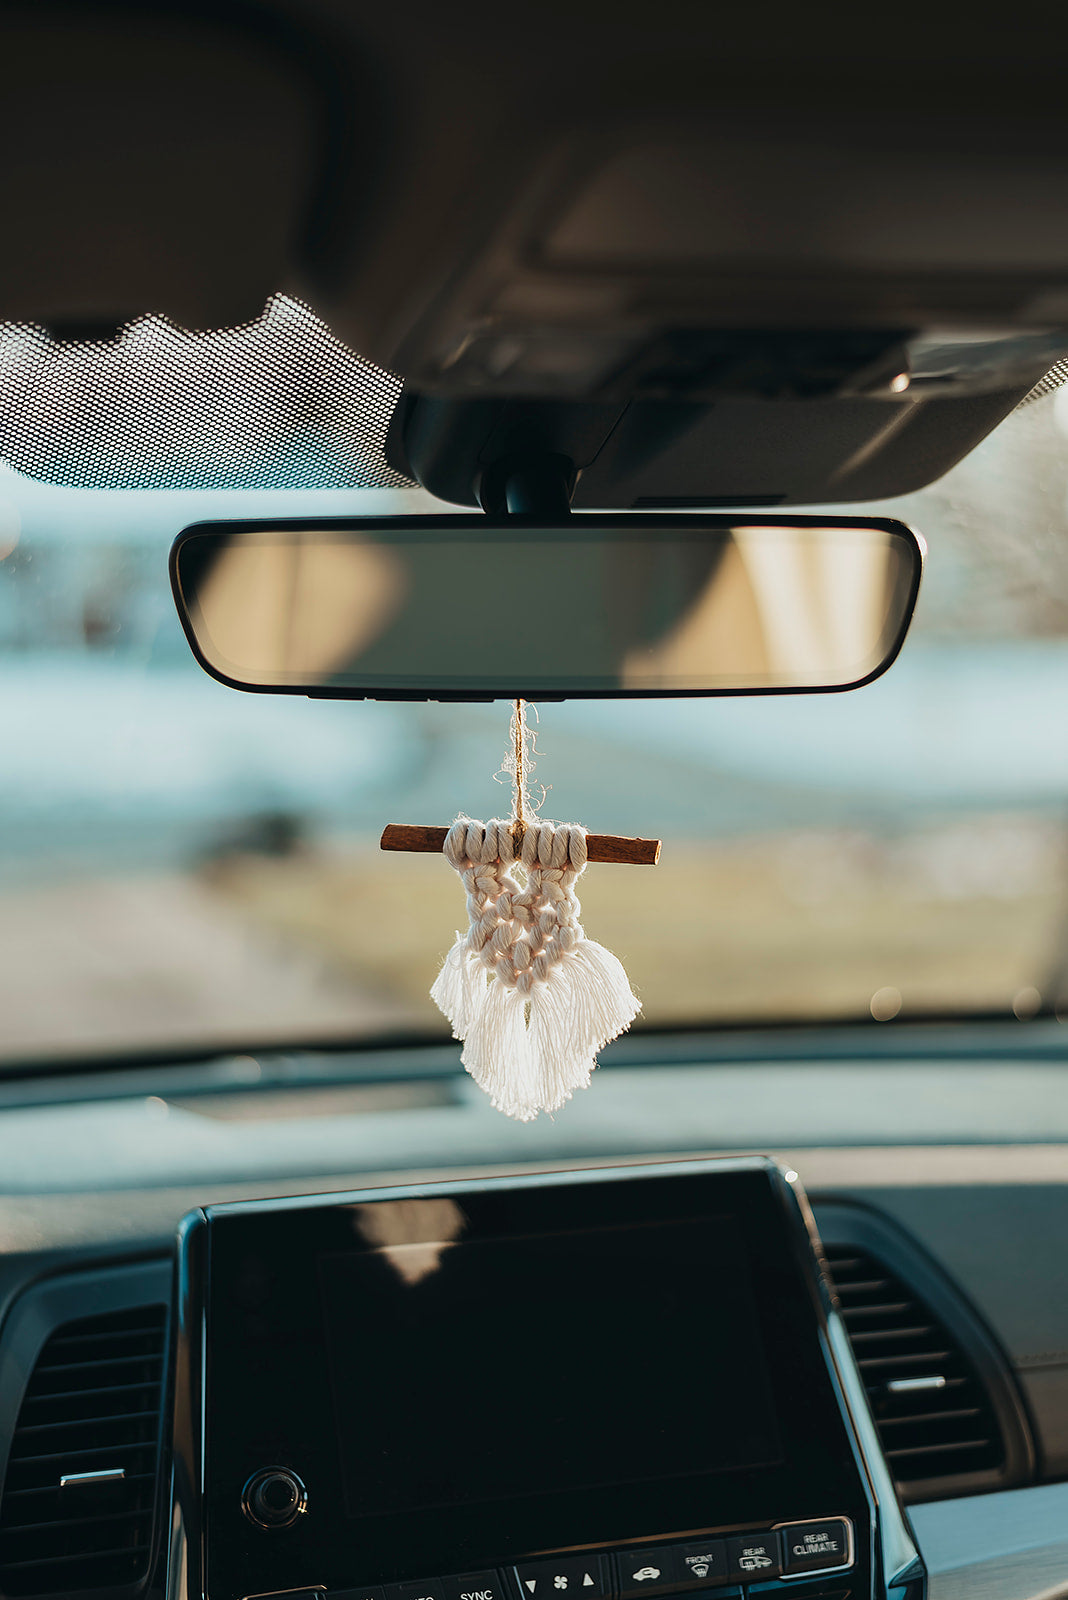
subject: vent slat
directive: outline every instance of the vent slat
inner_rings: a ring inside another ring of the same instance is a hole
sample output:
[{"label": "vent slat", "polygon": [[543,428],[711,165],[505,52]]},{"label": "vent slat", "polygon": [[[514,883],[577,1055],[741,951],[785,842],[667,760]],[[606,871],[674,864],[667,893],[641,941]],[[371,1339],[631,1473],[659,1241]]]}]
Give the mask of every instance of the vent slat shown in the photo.
[{"label": "vent slat", "polygon": [[[61,1492],[56,1485],[48,1485],[40,1488],[25,1489],[5,1491],[5,1496],[9,1493],[12,1499],[27,1499],[48,1495],[57,1495]],[[155,1482],[155,1475],[151,1473],[135,1474],[126,1473],[124,1484],[146,1484]]]},{"label": "vent slat", "polygon": [[[86,1469],[87,1458],[100,1455],[118,1456],[144,1450],[148,1441],[136,1441],[129,1443],[103,1444],[90,1448],[82,1448],[56,1452],[52,1451],[17,1457],[12,1456],[12,1465],[25,1465],[35,1462],[42,1465],[59,1464],[68,1461],[73,1462],[76,1470]],[[0,1517],[0,1531],[2,1531],[2,1517]],[[16,1431],[16,1440],[20,1437]]]},{"label": "vent slat", "polygon": [[935,1332],[929,1323],[901,1328],[887,1327],[875,1330],[849,1331],[852,1344],[862,1343],[866,1345],[879,1340],[896,1340],[928,1338]]},{"label": "vent slat", "polygon": [[17,1529],[8,1530],[6,1537],[12,1539],[40,1538],[44,1535],[52,1540],[64,1530],[83,1528],[106,1528],[110,1525],[118,1525],[139,1522],[143,1516],[143,1508],[106,1514],[102,1513],[94,1517],[88,1516],[56,1518],[46,1523],[25,1524]]},{"label": "vent slat", "polygon": [[158,1364],[161,1358],[159,1353],[141,1355],[125,1355],[93,1358],[82,1361],[66,1361],[46,1364],[38,1363],[34,1377],[46,1372],[51,1375],[77,1371],[103,1375],[110,1369],[127,1366],[135,1363]]},{"label": "vent slat", "polygon": [[36,1374],[26,1397],[32,1401],[45,1401],[91,1390],[103,1392],[130,1386],[148,1386],[159,1382],[160,1370],[159,1358],[132,1361],[124,1360],[107,1364],[99,1363],[58,1367],[41,1376]]},{"label": "vent slat", "polygon": [[855,1255],[842,1254],[840,1250],[833,1247],[825,1248],[825,1258],[835,1277],[836,1283],[839,1277],[843,1277],[849,1272],[869,1269],[873,1264],[870,1259]]},{"label": "vent slat", "polygon": [[166,1308],[161,1305],[143,1305],[123,1311],[91,1316],[64,1324],[53,1337],[60,1339],[87,1336],[123,1334],[135,1327],[149,1327],[159,1331],[164,1325]]},{"label": "vent slat", "polygon": [[867,1319],[878,1317],[905,1315],[916,1311],[915,1302],[910,1301],[892,1302],[879,1301],[874,1303],[843,1308],[843,1316],[848,1326],[851,1322],[862,1318]]},{"label": "vent slat", "polygon": [[[900,1485],[966,1473],[996,1470],[1004,1462],[1004,1449],[988,1399],[963,1350],[931,1309],[885,1262],[866,1250],[849,1246],[826,1249],[827,1264],[838,1295],[842,1318],[855,1353],[887,1458]],[[944,1379],[944,1387],[892,1392],[887,1386],[894,1379],[937,1374]],[[944,1409],[936,1396],[945,1396]]]},{"label": "vent slat", "polygon": [[49,1350],[61,1350],[75,1344],[115,1344],[125,1338],[141,1336],[162,1337],[159,1321],[153,1318],[128,1323],[121,1327],[117,1323],[113,1329],[101,1331],[87,1331],[57,1335],[49,1341]]},{"label": "vent slat", "polygon": [[83,1336],[54,1347],[50,1345],[43,1351],[39,1365],[42,1370],[64,1365],[105,1364],[109,1361],[127,1359],[153,1359],[161,1354],[164,1342],[165,1329],[159,1328],[151,1330],[128,1330],[111,1337]]},{"label": "vent slat", "polygon": [[982,1416],[982,1408],[976,1407],[958,1408],[941,1412],[934,1411],[898,1416],[882,1415],[879,1420],[880,1428],[884,1428],[907,1425],[924,1425],[928,1423],[943,1423]]},{"label": "vent slat", "polygon": [[47,1393],[27,1394],[24,1404],[33,1412],[54,1404],[63,1404],[90,1396],[110,1399],[119,1398],[125,1393],[140,1390],[151,1390],[159,1387],[160,1376],[158,1372],[150,1377],[136,1377],[127,1382],[97,1384],[85,1383]]},{"label": "vent slat", "polygon": [[[13,1539],[32,1534],[49,1533],[61,1525],[73,1525],[86,1519],[74,1516],[70,1491],[56,1488],[40,1496],[33,1502],[20,1506],[20,1524],[9,1532]],[[151,1510],[155,1491],[154,1477],[146,1475],[136,1493],[121,1496],[126,1509],[120,1512],[108,1513],[104,1508],[104,1499],[100,1497],[101,1508],[98,1514],[87,1520],[104,1522],[112,1515],[123,1518],[136,1518]]]},{"label": "vent slat", "polygon": [[884,1452],[889,1460],[936,1455],[971,1450],[979,1446],[991,1444],[989,1439],[979,1437],[975,1439],[960,1440],[920,1446],[909,1449],[891,1449]]},{"label": "vent slat", "polygon": [[36,1424],[20,1427],[18,1431],[20,1437],[45,1435],[63,1429],[91,1428],[114,1424],[125,1424],[146,1419],[155,1420],[159,1411],[154,1408],[147,1411],[104,1414],[99,1414],[84,1418],[72,1418],[56,1422]]},{"label": "vent slat", "polygon": [[858,1358],[858,1365],[862,1371],[877,1369],[897,1369],[903,1367],[917,1367],[930,1368],[937,1364],[941,1365],[955,1358],[956,1353],[946,1348],[933,1348],[924,1351],[914,1352],[899,1352],[890,1356]]},{"label": "vent slat", "polygon": [[[146,1577],[152,1538],[161,1432],[165,1342],[165,1306],[154,1306],[63,1324],[44,1345],[28,1385],[13,1438],[0,1516],[0,1588],[6,1596],[45,1595],[69,1589],[76,1563],[78,1589],[109,1590],[139,1583]],[[60,1477],[123,1466],[122,1479],[59,1488]]]},{"label": "vent slat", "polygon": [[52,1582],[51,1569],[77,1562],[86,1567],[94,1563],[123,1561],[123,1570],[119,1576],[99,1579],[97,1586],[129,1583],[140,1578],[131,1579],[126,1563],[133,1563],[136,1558],[146,1558],[150,1545],[142,1543],[105,1550],[3,1563],[4,1575],[30,1569],[45,1570],[50,1574],[43,1582],[35,1583],[32,1588],[22,1587],[16,1590],[9,1587],[7,1593],[51,1593],[60,1588],[61,1580]]}]

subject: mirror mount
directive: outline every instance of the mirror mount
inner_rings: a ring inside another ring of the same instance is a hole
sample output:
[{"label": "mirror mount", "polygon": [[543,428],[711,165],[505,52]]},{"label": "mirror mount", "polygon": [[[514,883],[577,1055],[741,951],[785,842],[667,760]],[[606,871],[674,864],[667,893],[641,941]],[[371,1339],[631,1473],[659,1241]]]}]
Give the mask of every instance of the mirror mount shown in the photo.
[{"label": "mirror mount", "polygon": [[577,479],[575,463],[563,454],[544,452],[534,455],[505,457],[481,474],[478,485],[479,504],[489,516],[535,516],[555,522],[570,516],[572,499]]},{"label": "mirror mount", "polygon": [[510,398],[459,399],[405,392],[393,412],[385,443],[386,459],[393,468],[416,481],[437,499],[497,516],[506,512],[505,487],[509,473],[537,458],[554,455],[565,459],[570,493],[580,475],[597,461],[625,412],[625,406],[618,401],[609,404],[587,401],[565,402]]}]

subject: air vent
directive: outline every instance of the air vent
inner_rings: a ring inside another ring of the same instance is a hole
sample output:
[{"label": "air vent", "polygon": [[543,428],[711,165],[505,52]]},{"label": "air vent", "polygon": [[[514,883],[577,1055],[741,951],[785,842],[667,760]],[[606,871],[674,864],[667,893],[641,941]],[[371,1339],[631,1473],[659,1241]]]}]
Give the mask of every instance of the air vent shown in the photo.
[{"label": "air vent", "polygon": [[994,1410],[974,1367],[940,1318],[880,1259],[865,1249],[827,1244],[825,1254],[841,1304],[842,1313],[890,1467],[903,1489],[947,1477],[1000,1471],[1004,1462],[1004,1449]]},{"label": "air vent", "polygon": [[0,1512],[0,1587],[7,1596],[26,1596],[131,1587],[146,1579],[151,1551],[160,1445],[166,1322],[166,1308],[157,1304],[61,1324],[42,1347],[25,1392],[12,1442]]}]

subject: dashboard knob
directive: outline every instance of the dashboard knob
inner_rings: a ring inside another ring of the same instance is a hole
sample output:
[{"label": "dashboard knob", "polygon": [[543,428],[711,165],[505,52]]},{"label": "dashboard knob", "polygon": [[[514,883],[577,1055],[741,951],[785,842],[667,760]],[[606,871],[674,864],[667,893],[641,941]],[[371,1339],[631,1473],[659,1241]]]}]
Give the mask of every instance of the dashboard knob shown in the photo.
[{"label": "dashboard knob", "polygon": [[241,1498],[242,1509],[248,1520],[258,1527],[272,1530],[285,1528],[293,1524],[307,1508],[307,1492],[304,1484],[297,1474],[287,1467],[274,1466],[258,1470],[245,1484]]}]

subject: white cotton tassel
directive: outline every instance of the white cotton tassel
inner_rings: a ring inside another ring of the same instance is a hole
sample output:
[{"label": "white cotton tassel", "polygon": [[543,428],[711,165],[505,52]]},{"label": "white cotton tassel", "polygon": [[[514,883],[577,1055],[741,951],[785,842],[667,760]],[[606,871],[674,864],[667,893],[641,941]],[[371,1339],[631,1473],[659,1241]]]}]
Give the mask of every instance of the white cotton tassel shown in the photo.
[{"label": "white cotton tassel", "polygon": [[520,859],[527,880],[524,887],[508,871],[515,858],[510,824],[496,819],[484,825],[460,818],[450,830],[443,849],[467,888],[470,925],[466,936],[459,934],[430,993],[465,1046],[460,1060],[500,1111],[526,1122],[542,1111],[556,1111],[579,1088],[588,1087],[598,1051],[627,1028],[641,1009],[621,964],[608,950],[584,937],[574,885],[586,862],[585,829],[539,822],[525,826]]},{"label": "white cotton tassel", "polygon": [[530,1045],[526,999],[514,988],[510,988],[495,977],[487,986],[485,1003],[464,1034],[465,1046],[460,1058],[473,1079],[490,1097],[495,1108],[521,1121],[531,1120],[540,1108],[534,1060]]},{"label": "white cotton tassel", "polygon": [[445,959],[440,973],[431,990],[431,996],[440,1009],[452,1023],[456,1038],[463,1038],[473,1017],[478,1014],[482,1003],[478,991],[486,989],[487,975],[480,963],[467,954],[466,936],[457,932],[455,942]]}]

